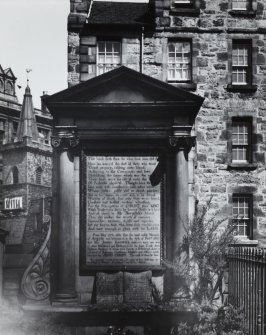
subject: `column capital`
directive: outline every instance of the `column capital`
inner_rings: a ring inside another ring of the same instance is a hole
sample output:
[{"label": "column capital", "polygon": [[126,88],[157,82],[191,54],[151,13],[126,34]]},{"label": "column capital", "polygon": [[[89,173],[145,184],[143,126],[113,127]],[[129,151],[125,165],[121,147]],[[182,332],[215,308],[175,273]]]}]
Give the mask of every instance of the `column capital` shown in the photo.
[{"label": "column capital", "polygon": [[179,150],[186,150],[188,153],[191,149],[191,148],[195,146],[196,142],[196,136],[177,136],[173,135],[175,136],[169,136],[169,143],[171,147],[174,147],[178,149]]},{"label": "column capital", "polygon": [[55,136],[51,136],[51,143],[52,147],[56,149],[67,150],[77,147],[79,143],[79,137],[74,134],[71,134],[67,136],[61,136],[59,135]]}]

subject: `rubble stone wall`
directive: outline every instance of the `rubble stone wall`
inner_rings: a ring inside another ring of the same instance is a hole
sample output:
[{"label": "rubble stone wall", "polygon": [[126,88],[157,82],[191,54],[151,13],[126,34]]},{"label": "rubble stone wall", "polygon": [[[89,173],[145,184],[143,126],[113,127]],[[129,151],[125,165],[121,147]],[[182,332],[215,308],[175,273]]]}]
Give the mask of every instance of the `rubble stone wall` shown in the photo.
[{"label": "rubble stone wall", "polygon": [[[191,90],[196,94],[205,97],[204,103],[198,115],[195,126],[197,138],[195,161],[195,175],[194,194],[202,205],[213,196],[212,205],[213,211],[220,211],[221,215],[232,216],[232,194],[239,193],[247,193],[253,196],[253,239],[258,240],[260,244],[266,246],[266,184],[265,160],[266,126],[265,87],[266,82],[265,41],[266,26],[265,21],[266,0],[252,0],[250,9],[245,13],[233,12],[231,1],[225,0],[196,0],[194,8],[189,10],[175,7],[168,1],[156,0],[156,28],[152,31],[144,31],[143,52],[143,72],[148,75],[161,80],[167,81],[167,44],[169,40],[189,39],[192,44],[192,84],[173,84],[182,88]],[[252,84],[258,87],[245,91],[232,91],[228,86],[231,82],[231,72],[232,42],[236,39],[246,39],[252,42]],[[253,154],[252,161],[253,165],[242,169],[236,169],[231,166],[231,132],[232,118],[244,118],[251,120],[252,124],[252,148]],[[95,76],[96,72],[90,74],[79,73],[80,65],[79,33],[76,27],[78,23],[82,25],[84,13],[77,16],[77,4],[85,6],[84,2],[75,1],[73,12],[76,16],[75,26],[72,19],[68,22],[73,29],[69,33],[69,84],[72,85]],[[132,35],[122,39],[122,64],[139,71],[141,45],[140,37]],[[95,48],[97,36],[93,36]]]}]

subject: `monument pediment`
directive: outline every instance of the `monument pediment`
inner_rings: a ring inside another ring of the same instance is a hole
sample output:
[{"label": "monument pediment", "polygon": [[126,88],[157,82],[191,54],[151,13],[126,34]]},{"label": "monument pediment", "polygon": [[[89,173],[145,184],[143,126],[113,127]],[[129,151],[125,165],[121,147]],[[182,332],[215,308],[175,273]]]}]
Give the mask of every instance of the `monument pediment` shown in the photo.
[{"label": "monument pediment", "polygon": [[201,105],[203,101],[201,97],[178,88],[123,66],[101,75],[48,97],[45,102],[50,106],[64,103],[91,104],[134,104],[183,103],[187,103],[197,105]]}]

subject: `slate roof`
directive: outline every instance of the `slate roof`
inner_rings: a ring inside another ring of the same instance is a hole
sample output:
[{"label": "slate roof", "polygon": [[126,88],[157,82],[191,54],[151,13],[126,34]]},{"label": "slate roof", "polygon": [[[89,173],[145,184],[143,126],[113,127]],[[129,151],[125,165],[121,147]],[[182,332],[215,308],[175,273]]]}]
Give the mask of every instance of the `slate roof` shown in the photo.
[{"label": "slate roof", "polygon": [[90,15],[88,19],[88,24],[104,24],[127,25],[149,25],[154,22],[153,17],[153,11],[150,4],[146,3],[129,3],[113,2],[105,1],[103,2],[93,2]]}]

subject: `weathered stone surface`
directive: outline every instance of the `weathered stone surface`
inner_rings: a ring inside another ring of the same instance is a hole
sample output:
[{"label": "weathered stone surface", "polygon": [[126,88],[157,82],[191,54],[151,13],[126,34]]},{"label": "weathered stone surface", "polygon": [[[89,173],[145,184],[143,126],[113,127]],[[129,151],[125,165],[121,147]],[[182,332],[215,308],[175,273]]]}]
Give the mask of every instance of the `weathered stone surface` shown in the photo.
[{"label": "weathered stone surface", "polygon": [[141,304],[146,303],[151,303],[152,301],[152,285],[151,287],[152,272],[150,271],[145,271],[147,272],[136,273],[132,273],[126,272],[124,276],[124,291],[125,289],[124,296],[125,300],[123,301],[126,303],[137,303]]},{"label": "weathered stone surface", "polygon": [[[169,40],[177,41],[187,39],[192,41],[193,81],[198,85],[195,93],[206,98],[197,118],[195,127],[197,139],[195,166],[196,164],[195,177],[194,195],[201,205],[212,197],[213,207],[228,217],[232,216],[232,207],[229,200],[233,193],[243,192],[253,195],[254,217],[262,244],[266,245],[266,178],[265,163],[266,123],[265,96],[265,36],[257,31],[257,27],[265,27],[262,10],[266,0],[257,0],[258,9],[255,17],[240,17],[229,14],[230,2],[225,0],[219,1],[207,0],[200,2],[200,14],[195,16],[181,15],[174,11],[169,10],[170,4],[163,1],[158,2],[156,24],[158,31],[144,34],[143,57],[143,72],[148,75],[161,80],[167,81],[167,44]],[[257,164],[257,168],[240,170],[228,168],[231,136],[229,130],[232,117],[248,117],[253,119],[253,132],[261,135],[255,139],[253,148],[256,152],[253,156],[253,161]],[[230,65],[231,57],[230,44],[233,38],[251,39],[254,53],[253,81],[257,86],[257,90],[253,92],[229,92],[226,87],[231,81],[230,74],[231,70]],[[138,71],[140,60],[140,36],[132,32],[123,37],[122,44],[123,51],[122,60],[123,64]],[[69,33],[69,85],[77,84],[80,79],[77,66],[79,60],[75,58],[79,44],[78,34],[74,31]],[[91,43],[96,45],[97,39],[95,35]],[[252,34],[248,33],[252,28]]]},{"label": "weathered stone surface", "polygon": [[197,66],[200,67],[207,67],[208,65],[208,59],[206,58],[197,58],[196,62],[197,60]]},{"label": "weathered stone surface", "polygon": [[121,272],[110,274],[100,272],[96,274],[96,303],[111,304],[118,304],[123,302],[123,273]]},{"label": "weathered stone surface", "polygon": [[215,64],[213,65],[216,70],[225,70],[226,68],[226,64]]}]

